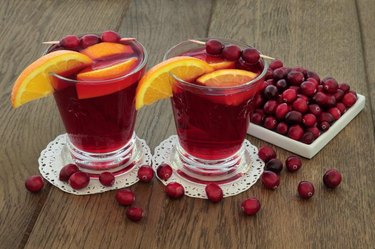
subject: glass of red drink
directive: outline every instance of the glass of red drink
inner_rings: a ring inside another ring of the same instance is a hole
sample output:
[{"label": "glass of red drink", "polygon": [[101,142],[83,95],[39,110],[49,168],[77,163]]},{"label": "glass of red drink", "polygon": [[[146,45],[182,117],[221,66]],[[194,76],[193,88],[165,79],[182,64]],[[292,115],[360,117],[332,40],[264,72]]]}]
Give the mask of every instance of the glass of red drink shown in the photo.
[{"label": "glass of red drink", "polygon": [[[171,101],[178,138],[178,142],[171,156],[172,167],[181,175],[192,181],[205,182],[228,182],[240,177],[242,173],[247,171],[251,165],[251,160],[248,152],[245,147],[245,142],[249,121],[249,116],[253,109],[253,98],[258,91],[259,86],[263,81],[269,64],[261,59],[256,65],[248,65],[240,60],[234,63],[234,69],[242,69],[256,73],[256,77],[250,81],[240,85],[230,86],[218,86],[214,87],[198,84],[193,80],[188,82],[180,79],[172,74],[172,90],[173,94]],[[171,48],[164,56],[164,60],[178,56],[191,56],[209,61],[216,60],[223,60],[222,58],[208,55],[205,50],[204,42],[209,39],[198,39],[203,45],[195,42],[185,41]],[[235,44],[242,49],[249,47],[245,44],[231,40],[219,39],[225,44]]]},{"label": "glass of red drink", "polygon": [[[135,40],[118,41],[118,43],[127,46],[123,53],[119,53],[94,59],[94,63],[90,67],[76,73],[63,75],[53,74],[54,97],[68,136],[67,147],[74,161],[78,166],[91,170],[106,170],[124,168],[138,160],[142,155],[142,148],[134,132],[134,127],[136,118],[135,99],[137,85],[144,72],[147,61],[147,53],[142,44]],[[116,66],[130,61],[133,63],[128,64],[124,74],[113,74],[114,70],[121,70]],[[79,73],[92,72],[98,73],[85,78]],[[52,46],[49,51],[57,50],[56,46]],[[84,48],[77,48],[79,53]]]}]

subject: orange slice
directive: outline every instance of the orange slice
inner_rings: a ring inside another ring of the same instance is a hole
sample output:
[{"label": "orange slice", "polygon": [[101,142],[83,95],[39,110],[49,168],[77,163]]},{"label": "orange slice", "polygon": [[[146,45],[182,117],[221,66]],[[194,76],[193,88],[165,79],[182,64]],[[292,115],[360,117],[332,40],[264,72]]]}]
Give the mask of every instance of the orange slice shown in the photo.
[{"label": "orange slice", "polygon": [[235,67],[235,61],[226,61],[222,58],[208,55],[205,53],[203,54],[193,55],[193,57],[200,59],[205,61],[216,70],[225,69],[234,69]]},{"label": "orange slice", "polygon": [[106,42],[103,42],[96,44],[86,48],[80,52],[88,56],[93,59],[99,59],[104,57],[117,55],[127,53],[132,53],[134,52],[130,45],[126,45],[118,43]]},{"label": "orange slice", "polygon": [[123,62],[110,66],[95,70],[83,72],[78,74],[77,77],[78,80],[84,80],[88,81],[103,80],[113,79],[124,75],[132,69],[133,69],[136,64],[137,64],[138,60],[135,56]]},{"label": "orange slice", "polygon": [[138,86],[136,96],[136,109],[139,109],[145,105],[150,105],[158,100],[170,97],[172,95],[171,78],[170,72],[171,73],[183,80],[190,81],[206,73],[212,72],[213,68],[209,64],[202,60],[188,56],[179,56],[167,60],[151,68],[141,79]]},{"label": "orange slice", "polygon": [[85,55],[74,51],[60,50],[44,55],[27,67],[19,76],[14,84],[11,95],[11,100],[13,107],[17,107],[28,102],[51,94],[53,91],[52,83],[50,73],[64,74],[67,73],[74,73],[91,64],[92,60]]},{"label": "orange slice", "polygon": [[223,70],[218,70],[204,75],[195,80],[199,83],[207,86],[218,87],[238,86],[248,82],[255,78],[257,74],[248,71],[237,69],[221,69]]}]

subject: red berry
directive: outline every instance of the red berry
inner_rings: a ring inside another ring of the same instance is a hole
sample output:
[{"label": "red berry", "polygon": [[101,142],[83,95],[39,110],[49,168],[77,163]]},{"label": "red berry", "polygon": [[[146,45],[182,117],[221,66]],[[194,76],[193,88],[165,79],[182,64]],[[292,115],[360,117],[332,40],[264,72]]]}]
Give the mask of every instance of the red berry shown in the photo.
[{"label": "red berry", "polygon": [[289,137],[295,140],[299,141],[302,137],[304,133],[304,132],[301,126],[299,125],[294,125],[290,127],[288,133],[288,137]]},{"label": "red berry", "polygon": [[288,112],[289,112],[289,107],[286,103],[282,103],[278,105],[275,110],[275,115],[278,120],[283,120]]},{"label": "red berry", "polygon": [[134,222],[136,222],[140,221],[143,217],[144,213],[142,208],[138,207],[131,207],[126,210],[126,214],[127,218]]},{"label": "red berry", "polygon": [[302,72],[298,72],[298,71],[293,70],[291,71],[287,74],[287,76],[288,82],[293,85],[299,86],[304,80],[304,74]]},{"label": "red berry", "polygon": [[293,109],[301,113],[303,113],[307,112],[308,108],[308,105],[306,100],[302,98],[297,98],[293,103],[292,105]]},{"label": "red berry", "polygon": [[345,93],[349,92],[350,88],[350,86],[349,85],[345,83],[342,83],[338,85],[338,88],[343,91],[345,92],[343,93]]},{"label": "red berry", "polygon": [[280,122],[276,127],[276,132],[280,134],[285,135],[288,131],[288,125],[285,123],[284,122]]},{"label": "red berry", "polygon": [[277,106],[278,105],[276,100],[268,100],[264,105],[263,109],[266,114],[274,114]]},{"label": "red berry", "polygon": [[318,127],[319,129],[324,132],[328,130],[330,128],[330,124],[326,121],[324,121],[320,123],[319,122]]},{"label": "red berry", "polygon": [[247,63],[252,65],[257,63],[258,62],[260,58],[260,54],[257,49],[253,48],[245,48],[242,52],[242,59]]},{"label": "red berry", "polygon": [[307,127],[311,127],[316,125],[317,121],[316,116],[314,114],[308,113],[309,114],[305,114],[302,119],[302,123]]},{"label": "red berry", "polygon": [[336,80],[334,78],[328,77],[329,78],[324,78],[322,81],[323,88],[325,92],[330,93],[336,93],[336,92],[338,88],[338,84]]},{"label": "red berry", "polygon": [[241,207],[241,208],[245,215],[249,216],[253,216],[254,215],[260,210],[261,206],[259,200],[258,200],[255,198],[251,198],[242,202]]},{"label": "red berry", "polygon": [[302,163],[301,159],[297,156],[290,156],[286,159],[285,163],[286,167],[288,170],[288,171],[293,172],[297,171],[301,168],[302,164]]},{"label": "red berry", "polygon": [[101,40],[104,42],[111,42],[116,43],[120,41],[121,37],[117,32],[109,30],[110,31],[104,31],[101,36]]},{"label": "red berry", "polygon": [[323,122],[325,121],[329,123],[330,124],[331,124],[335,121],[334,117],[329,113],[327,112],[323,112],[318,116],[318,120],[319,122]]},{"label": "red berry", "polygon": [[28,191],[35,193],[40,191],[44,186],[44,181],[42,177],[38,175],[33,175],[28,177],[25,182],[25,186]]},{"label": "red berry", "polygon": [[314,85],[316,90],[319,85],[319,81],[314,78],[309,77],[309,79],[308,77],[306,81],[312,82]]},{"label": "red berry", "polygon": [[263,117],[261,114],[255,112],[251,114],[250,120],[253,124],[262,125],[262,121]]},{"label": "red berry", "polygon": [[205,187],[205,191],[208,198],[211,202],[216,203],[220,202],[223,198],[223,192],[219,185],[212,183],[210,184],[209,184]]},{"label": "red berry", "polygon": [[301,84],[300,89],[301,89],[301,93],[305,95],[310,97],[314,95],[316,92],[317,91],[315,83],[314,83],[310,81],[305,81]]},{"label": "red berry", "polygon": [[277,124],[277,123],[276,119],[272,116],[267,116],[264,121],[264,127],[270,130],[272,130],[276,128]]},{"label": "red berry", "polygon": [[313,100],[320,106],[326,106],[328,102],[328,97],[325,93],[321,92],[317,92],[313,97]]},{"label": "red berry", "polygon": [[137,175],[141,182],[143,182],[147,183],[151,181],[154,176],[154,172],[151,166],[146,165],[142,165],[138,170],[138,171]]},{"label": "red berry", "polygon": [[337,103],[337,101],[341,101],[343,97],[345,94],[346,93],[342,90],[340,89],[339,88],[333,96],[335,97],[336,101]]},{"label": "red berry", "polygon": [[166,164],[161,164],[157,169],[157,174],[159,178],[166,181],[167,180],[172,176],[173,171],[170,165]]},{"label": "red berry", "polygon": [[280,183],[280,177],[275,173],[271,171],[264,171],[261,177],[261,179],[262,183],[265,188],[274,190],[277,189]]},{"label": "red berry", "polygon": [[133,192],[129,189],[121,189],[116,192],[115,198],[117,202],[121,205],[125,206],[129,206],[133,204],[135,200],[135,196]]},{"label": "red berry", "polygon": [[277,59],[275,60],[274,60],[270,63],[269,68],[272,68],[270,69],[274,70],[278,68],[283,67],[283,62],[281,60]]},{"label": "red berry", "polygon": [[281,93],[285,90],[287,89],[288,85],[285,79],[281,79],[276,82],[276,86],[279,92]]},{"label": "red berry", "polygon": [[79,171],[79,168],[74,164],[67,164],[69,165],[65,165],[60,171],[59,176],[59,180],[64,181],[68,181],[71,175]]},{"label": "red berry", "polygon": [[290,88],[286,90],[282,93],[282,100],[287,103],[291,103],[294,102],[294,101],[297,97],[297,91],[294,89],[290,89]]},{"label": "red berry", "polygon": [[223,50],[224,46],[219,40],[213,39],[211,39],[207,41],[205,45],[207,53],[213,55],[217,55],[221,54],[222,50]]},{"label": "red berry", "polygon": [[338,108],[339,109],[341,114],[344,114],[347,110],[344,104],[340,102],[336,104],[336,108]]},{"label": "red berry", "polygon": [[333,107],[329,109],[328,112],[332,115],[335,120],[338,120],[341,116],[341,112],[337,107]]},{"label": "red berry", "polygon": [[99,43],[100,41],[99,37],[96,35],[92,34],[89,34],[82,36],[80,42],[80,44],[82,48],[86,48],[95,44]]},{"label": "red berry", "polygon": [[291,111],[286,114],[285,119],[286,123],[291,124],[298,124],[302,122],[302,114],[300,112],[296,111]]},{"label": "red berry", "polygon": [[335,169],[331,169],[327,171],[326,172],[323,177],[323,181],[325,186],[329,188],[335,188],[341,183],[342,177],[340,173],[340,172]]},{"label": "red berry", "polygon": [[276,86],[272,85],[268,85],[264,90],[263,92],[264,96],[268,99],[272,99],[276,97],[278,93],[278,90]]},{"label": "red berry", "polygon": [[172,183],[168,183],[165,189],[166,194],[171,198],[173,199],[182,198],[180,197],[184,196],[184,189],[182,185],[176,182],[170,182]]},{"label": "red berry", "polygon": [[230,44],[225,46],[222,52],[223,57],[228,60],[233,61],[235,61],[239,59],[241,55],[241,49],[236,45]]},{"label": "red berry", "polygon": [[258,91],[262,93],[263,93],[264,89],[269,85],[271,84],[267,81],[272,80],[270,79],[266,81],[262,81],[259,85],[259,90]]},{"label": "red berry", "polygon": [[265,146],[263,146],[259,149],[258,154],[258,156],[266,163],[270,160],[274,158],[276,158],[276,153],[273,149],[273,148]]},{"label": "red berry", "polygon": [[269,69],[268,67],[265,77],[266,80],[274,78],[273,77],[273,71],[270,67]]},{"label": "red berry", "polygon": [[301,181],[298,186],[298,192],[300,197],[304,199],[308,199],[312,197],[313,196],[315,191],[314,187],[312,183],[307,181]]},{"label": "red berry", "polygon": [[322,111],[320,107],[318,106],[320,105],[314,104],[310,104],[309,107],[309,111],[316,116],[319,116],[320,115]]},{"label": "red berry", "polygon": [[302,142],[306,144],[310,144],[315,140],[314,136],[315,135],[311,132],[308,131],[304,133],[301,139],[301,143]]},{"label": "red berry", "polygon": [[312,71],[307,71],[307,78],[312,78],[316,80],[317,84],[321,83],[320,82],[320,78],[318,74]]},{"label": "red berry", "polygon": [[66,49],[76,49],[80,45],[80,41],[78,37],[79,36],[73,35],[68,35],[61,39],[59,43],[60,46]]},{"label": "red berry", "polygon": [[115,178],[113,174],[109,172],[104,172],[99,175],[99,180],[102,185],[107,186],[112,186],[114,184],[115,180]]},{"label": "red berry", "polygon": [[88,174],[84,172],[77,172],[73,174],[72,174],[69,179],[69,184],[73,189],[77,190],[82,189],[88,186],[89,182],[90,182],[90,178]]},{"label": "red berry", "polygon": [[336,105],[336,99],[334,95],[329,95],[327,99],[326,107],[332,107]]},{"label": "red berry", "polygon": [[255,108],[258,108],[263,107],[263,106],[265,102],[263,95],[258,93],[258,95],[257,93],[254,97],[254,100],[253,100]]},{"label": "red berry", "polygon": [[288,73],[288,69],[284,67],[282,67],[275,69],[273,72],[273,77],[276,81],[277,80],[281,79],[286,78],[286,77]]},{"label": "red berry", "polygon": [[281,172],[283,168],[283,164],[279,159],[275,158],[273,159],[272,159],[267,162],[265,166],[265,170],[275,172],[273,173],[280,174],[280,172]]},{"label": "red berry", "polygon": [[342,102],[345,106],[345,107],[349,108],[355,104],[357,100],[357,96],[354,94],[350,92],[345,94],[342,100]]},{"label": "red berry", "polygon": [[312,133],[314,137],[314,139],[317,139],[320,135],[320,130],[316,127],[310,127],[305,130],[308,131]]}]

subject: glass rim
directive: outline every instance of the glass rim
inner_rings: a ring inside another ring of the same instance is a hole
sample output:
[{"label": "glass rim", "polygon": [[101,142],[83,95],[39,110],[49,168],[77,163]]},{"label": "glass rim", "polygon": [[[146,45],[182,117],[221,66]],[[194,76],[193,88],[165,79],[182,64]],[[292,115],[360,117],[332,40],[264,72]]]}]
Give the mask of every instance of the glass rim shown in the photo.
[{"label": "glass rim", "polygon": [[[137,73],[142,69],[143,69],[147,62],[148,58],[148,53],[145,47],[142,43],[137,40],[133,40],[135,41],[130,41],[136,43],[140,45],[143,51],[143,59],[141,63],[133,70],[127,74],[124,75],[119,77],[110,79],[102,80],[77,80],[68,78],[52,72],[50,75],[62,80],[72,83],[76,83],[93,84],[104,84],[123,79],[133,75]],[[47,50],[44,54],[49,50],[47,48]]]},{"label": "glass rim", "polygon": [[[209,86],[199,85],[183,80],[174,74],[170,72],[169,74],[176,80],[186,86],[200,90],[218,91],[229,90],[239,90],[243,88],[246,88],[250,86],[264,77],[267,72],[269,65],[267,61],[262,58],[261,57],[261,61],[263,62],[264,67],[261,73],[255,78],[243,84],[237,86],[221,87],[215,87]],[[210,38],[206,37],[207,38],[196,38],[183,41],[173,46],[169,49],[167,51],[164,55],[163,60],[164,61],[168,59],[167,57],[169,53],[170,53],[176,48],[188,42],[193,43],[191,40],[195,40],[204,42],[210,39],[216,39],[220,41],[224,41],[225,43],[229,43],[239,45],[243,47],[249,47],[253,48],[254,47],[250,45],[240,41],[231,40],[231,39],[211,37]],[[202,46],[204,46],[203,43]]]}]

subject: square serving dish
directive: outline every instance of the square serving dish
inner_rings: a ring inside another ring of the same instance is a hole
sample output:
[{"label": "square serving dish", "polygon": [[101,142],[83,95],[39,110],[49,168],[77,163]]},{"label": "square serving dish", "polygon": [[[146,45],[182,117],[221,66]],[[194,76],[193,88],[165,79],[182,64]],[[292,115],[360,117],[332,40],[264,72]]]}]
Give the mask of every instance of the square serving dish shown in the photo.
[{"label": "square serving dish", "polygon": [[289,138],[289,137],[282,135],[255,124],[251,123],[248,130],[248,134],[287,150],[294,153],[309,159],[313,157],[346,126],[365,106],[365,98],[363,95],[357,94],[358,98],[356,103],[343,114],[327,131],[320,136],[310,145],[299,142]]}]

